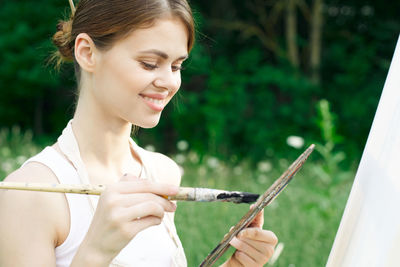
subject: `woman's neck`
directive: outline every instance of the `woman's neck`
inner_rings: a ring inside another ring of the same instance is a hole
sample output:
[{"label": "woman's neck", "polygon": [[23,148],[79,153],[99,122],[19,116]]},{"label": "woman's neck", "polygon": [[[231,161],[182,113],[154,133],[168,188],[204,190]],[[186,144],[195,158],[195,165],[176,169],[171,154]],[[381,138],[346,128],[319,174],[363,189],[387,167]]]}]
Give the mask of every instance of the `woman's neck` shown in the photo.
[{"label": "woman's neck", "polygon": [[79,145],[79,148],[82,159],[89,171],[92,168],[100,169],[116,175],[121,175],[125,172],[131,172],[136,169],[139,163],[139,159],[134,157],[130,148],[129,141],[132,124],[114,116],[101,109],[93,99],[86,97],[80,97],[78,103],[72,124],[73,131]]}]

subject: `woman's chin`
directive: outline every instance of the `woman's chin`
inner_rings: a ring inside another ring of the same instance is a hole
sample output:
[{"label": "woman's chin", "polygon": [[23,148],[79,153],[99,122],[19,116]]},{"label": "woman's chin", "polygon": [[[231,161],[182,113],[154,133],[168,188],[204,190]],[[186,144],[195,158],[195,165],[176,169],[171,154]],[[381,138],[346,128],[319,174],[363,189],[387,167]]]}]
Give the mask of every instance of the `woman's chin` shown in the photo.
[{"label": "woman's chin", "polygon": [[138,123],[135,123],[133,124],[141,128],[148,129],[153,128],[158,125],[159,121],[159,118],[155,120],[142,121]]}]

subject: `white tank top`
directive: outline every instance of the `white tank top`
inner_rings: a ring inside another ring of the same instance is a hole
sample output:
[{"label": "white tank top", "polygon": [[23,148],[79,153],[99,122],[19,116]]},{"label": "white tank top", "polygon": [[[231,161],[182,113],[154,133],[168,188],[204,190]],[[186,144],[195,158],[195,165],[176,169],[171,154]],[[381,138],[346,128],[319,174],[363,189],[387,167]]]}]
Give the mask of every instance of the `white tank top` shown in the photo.
[{"label": "white tank top", "polygon": [[[131,241],[117,256],[112,262],[110,266],[117,266],[128,267],[132,266],[149,267],[166,266],[183,267],[187,266],[185,255],[174,225],[171,214],[166,213],[162,222],[160,225],[150,227],[137,234]],[[89,183],[87,173],[79,154],[79,148],[73,133],[70,121],[60,137],[58,139],[58,143],[61,150],[68,159],[67,160],[54,149],[51,147],[47,147],[41,152],[35,156],[27,160],[24,164],[31,162],[39,162],[51,169],[61,184],[74,184]],[[56,267],[65,267],[69,266],[78,248],[87,232],[93,217],[99,196],[75,194],[65,194],[68,203],[70,215],[70,231],[65,241],[59,246],[55,248],[56,262]],[[133,149],[139,156],[142,162],[143,168],[141,178],[155,180],[151,172],[151,169],[147,168],[149,163],[148,152],[136,145],[131,138],[130,142]],[[72,161],[72,165],[67,161]]]}]

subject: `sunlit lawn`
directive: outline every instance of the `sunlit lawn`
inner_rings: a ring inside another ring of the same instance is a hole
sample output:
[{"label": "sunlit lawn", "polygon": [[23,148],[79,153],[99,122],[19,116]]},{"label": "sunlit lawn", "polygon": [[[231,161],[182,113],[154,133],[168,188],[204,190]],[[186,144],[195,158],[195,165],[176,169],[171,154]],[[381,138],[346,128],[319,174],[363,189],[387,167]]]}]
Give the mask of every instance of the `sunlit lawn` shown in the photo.
[{"label": "sunlit lawn", "polygon": [[[278,259],[270,266],[301,267],[316,267],[325,266],[344,208],[351,185],[352,177],[349,176],[347,181],[333,187],[319,182],[313,170],[315,164],[311,158],[304,166],[287,187],[272,204],[265,209],[265,228],[275,232],[283,249]],[[224,235],[247,211],[249,206],[245,204],[217,203],[200,203],[180,202],[176,216],[177,227],[188,258],[188,266],[198,266],[211,250],[217,245]],[[185,171],[182,184],[186,186],[209,187],[263,193],[290,163],[282,159],[278,165],[272,167],[270,171],[261,171],[256,168],[250,171],[250,168],[228,168],[220,163],[213,167],[207,167],[207,162],[202,165],[190,164],[185,164]],[[224,259],[232,254],[232,248],[225,255]]]},{"label": "sunlit lawn", "polygon": [[[333,173],[327,173],[323,171],[325,162],[333,162],[333,158],[317,160],[314,153],[288,186],[271,205],[265,209],[265,228],[274,231],[278,237],[282,250],[280,255],[271,266],[298,267],[316,267],[325,266],[344,208],[353,180],[355,167],[350,170],[342,170],[338,169]],[[253,167],[244,161],[236,164],[226,164],[206,155],[200,163],[199,156],[192,152],[183,152],[172,157],[184,168],[182,186],[217,188],[221,189],[247,191],[261,194],[273,183],[295,158],[267,160],[261,162]],[[219,242],[232,226],[236,224],[249,208],[249,204],[179,202],[176,217],[176,225],[186,252],[189,266],[198,266],[207,255]],[[6,130],[0,130],[0,174],[2,178],[11,171],[16,168],[30,156],[38,152],[40,148],[31,141],[32,137],[30,133],[20,133],[17,127],[10,132]],[[220,263],[233,253],[232,247],[218,263]]]}]

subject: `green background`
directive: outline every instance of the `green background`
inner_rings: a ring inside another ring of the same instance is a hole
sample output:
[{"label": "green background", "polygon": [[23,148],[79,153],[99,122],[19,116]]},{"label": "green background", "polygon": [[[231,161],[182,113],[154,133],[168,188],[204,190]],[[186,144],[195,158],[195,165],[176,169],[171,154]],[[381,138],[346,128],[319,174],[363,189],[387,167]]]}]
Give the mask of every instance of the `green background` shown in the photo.
[{"label": "green background", "polygon": [[[265,212],[266,226],[276,232],[284,249],[274,266],[323,266],[326,262],[377,106],[400,30],[400,1],[284,0],[277,1],[259,0],[236,1],[232,0],[192,0],[191,4],[195,14],[197,29],[196,44],[182,71],[183,84],[173,103],[167,107],[158,126],[150,130],[139,130],[135,138],[141,146],[151,147],[174,158],[184,169],[183,184],[189,186],[202,186],[244,190],[262,193],[306,146],[312,143],[317,144],[317,150],[294,181]],[[53,48],[51,41],[58,20],[66,16],[69,11],[68,1],[43,0],[31,1],[1,1],[0,9],[0,174],[2,179],[44,146],[53,143],[73,114],[76,99],[75,82],[72,65],[63,65],[60,72],[47,63]],[[180,203],[177,215],[177,225],[191,266],[196,266],[218,242],[226,231],[241,218],[248,207],[225,204],[208,204]],[[288,142],[288,136],[299,136],[305,144],[296,148]]]}]

